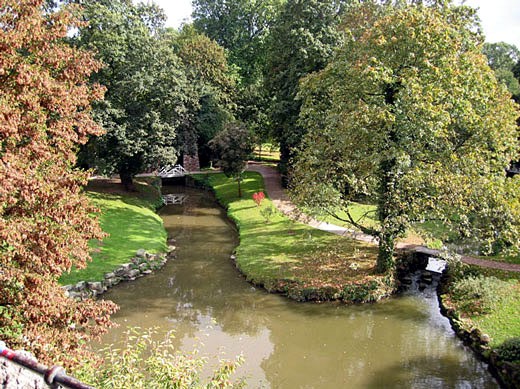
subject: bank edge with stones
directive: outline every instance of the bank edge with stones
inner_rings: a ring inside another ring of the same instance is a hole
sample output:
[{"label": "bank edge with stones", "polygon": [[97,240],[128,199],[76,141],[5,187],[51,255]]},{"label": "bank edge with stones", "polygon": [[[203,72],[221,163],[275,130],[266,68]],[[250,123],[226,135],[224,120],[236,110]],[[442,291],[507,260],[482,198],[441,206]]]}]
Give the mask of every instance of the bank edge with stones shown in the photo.
[{"label": "bank edge with stones", "polygon": [[[152,254],[143,249],[137,250],[136,255],[127,263],[122,264],[111,272],[105,273],[103,281],[81,281],[75,284],[62,286],[69,297],[79,300],[83,300],[89,298],[93,298],[104,293],[110,288],[122,282],[132,281],[136,279],[152,273],[152,272],[162,268],[169,259],[175,258],[175,246],[169,245],[166,253]],[[174,243],[174,239],[170,239],[168,243]]]},{"label": "bank edge with stones", "polygon": [[489,345],[491,338],[486,334],[481,332],[479,328],[472,327],[461,317],[459,313],[448,301],[445,297],[450,281],[449,272],[450,270],[448,265],[442,276],[437,293],[441,312],[450,322],[452,328],[456,334],[463,342],[467,346],[483,361],[488,364],[489,370],[499,383],[501,387],[509,389],[516,389],[520,388],[520,363],[501,360],[499,354],[493,349]]}]

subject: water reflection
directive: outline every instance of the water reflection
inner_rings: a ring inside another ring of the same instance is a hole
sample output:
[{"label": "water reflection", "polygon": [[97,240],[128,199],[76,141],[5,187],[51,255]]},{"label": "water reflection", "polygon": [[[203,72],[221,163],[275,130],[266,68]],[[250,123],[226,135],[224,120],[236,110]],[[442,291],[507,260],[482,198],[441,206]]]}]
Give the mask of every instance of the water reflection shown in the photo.
[{"label": "water reflection", "polygon": [[149,327],[159,326],[165,332],[174,329],[176,333],[176,346],[190,352],[195,346],[208,356],[232,357],[242,353],[247,361],[238,374],[248,376],[249,387],[296,388],[432,388],[439,387],[462,388],[468,387],[493,388],[498,386],[481,363],[468,352],[454,336],[447,320],[439,315],[435,295],[431,293],[420,296],[406,295],[375,305],[347,306],[336,304],[300,304],[254,288],[234,269],[229,258],[236,244],[236,232],[207,193],[186,189],[190,194],[185,206],[166,206],[161,213],[166,227],[177,241],[178,257],[159,272],[131,283],[122,284],[105,295],[122,307],[114,319],[123,325],[106,336],[105,342],[116,342],[126,325]]}]

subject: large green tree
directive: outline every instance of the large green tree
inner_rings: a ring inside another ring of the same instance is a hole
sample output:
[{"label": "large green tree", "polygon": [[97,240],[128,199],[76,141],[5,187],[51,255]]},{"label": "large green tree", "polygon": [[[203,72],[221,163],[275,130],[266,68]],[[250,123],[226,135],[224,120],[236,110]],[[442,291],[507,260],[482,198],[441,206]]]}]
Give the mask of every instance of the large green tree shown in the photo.
[{"label": "large green tree", "polygon": [[198,106],[197,97],[192,86],[188,83],[183,64],[163,34],[164,14],[154,5],[133,5],[130,0],[111,1],[83,1],[85,19],[89,22],[88,26],[80,29],[74,41],[77,45],[94,50],[106,66],[94,76],[92,80],[107,86],[105,101],[95,106],[95,117],[106,131],[105,135],[91,140],[85,151],[83,160],[104,173],[118,173],[127,188],[132,188],[132,178],[135,174],[160,165],[174,163],[177,159],[176,137],[178,130],[192,122],[194,113]]},{"label": "large green tree", "polygon": [[267,44],[271,26],[275,23],[284,0],[193,0],[194,11],[193,13],[194,25],[197,29],[216,41],[228,51],[230,64],[236,69],[239,76],[235,101],[237,105],[235,116],[249,127],[255,134],[259,141],[269,138],[268,98],[264,86],[263,70],[267,61]]},{"label": "large green tree", "polygon": [[238,197],[242,197],[241,184],[243,174],[247,166],[248,159],[253,150],[253,140],[250,132],[244,124],[239,122],[232,122],[227,124],[225,128],[214,137],[210,144],[217,158],[217,164],[228,177],[232,177],[237,181],[238,189]]},{"label": "large green tree", "polygon": [[323,69],[332,55],[335,47],[339,44],[341,35],[337,30],[340,19],[341,1],[331,0],[287,0],[282,9],[281,13],[272,27],[269,42],[268,59],[265,72],[265,82],[268,93],[271,99],[271,122],[273,133],[279,142],[282,162],[288,162],[299,143],[304,133],[304,128],[297,123],[301,102],[296,98],[300,79],[309,73]]},{"label": "large green tree", "polygon": [[269,33],[269,28],[275,19],[282,0],[193,0],[193,14],[194,24],[197,29],[216,41],[230,52],[230,62],[238,67],[244,85],[256,84],[261,73],[265,56],[265,48],[266,38]]},{"label": "large green tree", "polygon": [[208,143],[217,133],[223,129],[225,124],[233,119],[234,112],[236,108],[234,101],[236,93],[236,80],[237,76],[229,67],[225,50],[213,40],[195,30],[193,26],[187,25],[179,32],[170,31],[167,38],[184,65],[186,75],[198,98],[198,110],[194,113],[193,120],[183,126],[179,135],[180,140],[181,152],[189,155],[193,155],[198,152],[202,164],[209,164],[210,156]]},{"label": "large green tree", "polygon": [[[518,113],[505,87],[498,83],[482,52],[482,37],[477,33],[475,11],[467,7],[455,7],[448,1],[425,1],[409,3],[400,1],[393,5],[380,5],[375,2],[365,2],[350,9],[344,25],[346,40],[326,69],[307,78],[302,88],[303,106],[300,123],[308,129],[295,167],[293,191],[296,201],[340,217],[338,210],[345,210],[348,216],[342,218],[379,239],[378,271],[383,272],[393,267],[394,242],[412,223],[433,219],[444,223],[462,236],[478,239],[484,251],[490,251],[495,243],[519,247],[518,179],[506,179],[505,170],[518,153],[518,134],[515,120]],[[378,228],[369,228],[349,213],[351,202],[361,195],[377,204]]]}]

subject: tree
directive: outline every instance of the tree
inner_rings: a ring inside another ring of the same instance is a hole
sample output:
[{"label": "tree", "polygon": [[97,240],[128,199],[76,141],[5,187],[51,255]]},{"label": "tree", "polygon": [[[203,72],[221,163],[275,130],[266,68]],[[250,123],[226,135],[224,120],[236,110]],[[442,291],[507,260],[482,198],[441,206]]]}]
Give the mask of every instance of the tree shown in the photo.
[{"label": "tree", "polygon": [[132,190],[132,177],[137,173],[163,165],[174,163],[177,159],[176,136],[179,129],[191,123],[198,105],[195,92],[188,82],[181,62],[166,39],[162,36],[164,17],[154,5],[132,5],[131,1],[120,0],[107,2],[90,1],[84,2],[84,17],[89,23],[88,27],[81,28],[74,41],[78,46],[96,50],[98,58],[107,66],[93,76],[92,80],[107,86],[105,101],[95,105],[95,119],[106,129],[106,134],[98,138],[93,138],[87,148],[83,161],[108,174],[117,172],[126,188]]},{"label": "tree", "polygon": [[[481,36],[475,32],[475,11],[467,7],[454,7],[448,2],[413,2],[409,4],[400,1],[394,6],[384,6],[369,2],[351,7],[345,22],[346,40],[325,70],[307,77],[302,86],[303,106],[300,121],[308,130],[295,166],[293,191],[296,201],[343,219],[379,239],[378,272],[384,272],[393,267],[394,241],[413,223],[431,219],[445,223],[462,237],[478,239],[484,252],[489,252],[497,244],[519,247],[518,216],[518,180],[506,178],[505,170],[518,152],[518,135],[515,120],[518,113],[505,88],[498,84],[481,51]],[[350,213],[351,202],[361,196],[376,203],[379,228],[370,228]],[[346,218],[339,215],[340,208],[346,211]]]},{"label": "tree", "polygon": [[275,19],[282,1],[278,0],[193,0],[193,18],[195,27],[223,47],[229,50],[231,63],[238,67],[242,81],[244,86],[256,84],[261,76],[263,64],[265,59],[265,48],[266,38],[269,33],[269,28]]},{"label": "tree", "polygon": [[181,60],[184,66],[188,81],[193,87],[198,97],[198,109],[194,115],[193,122],[183,126],[180,136],[183,149],[182,152],[189,155],[193,155],[198,151],[199,157],[203,163],[209,163],[210,155],[208,143],[218,132],[222,130],[225,124],[233,119],[233,111],[237,110],[234,101],[237,76],[230,69],[224,49],[213,40],[195,30],[192,25],[184,26],[179,33],[170,31],[168,39],[174,50]]},{"label": "tree", "polygon": [[273,133],[280,144],[281,158],[283,163],[288,163],[304,134],[304,130],[297,122],[301,103],[296,97],[300,79],[307,74],[323,69],[340,41],[340,35],[337,30],[340,19],[341,2],[333,0],[288,0],[284,5],[280,14],[271,29],[269,40],[268,60],[266,67],[266,87],[271,98],[271,124]]},{"label": "tree", "polygon": [[236,70],[239,76],[237,80],[237,89],[234,100],[237,106],[234,113],[236,118],[246,124],[259,140],[265,140],[270,137],[268,112],[269,102],[267,94],[264,88],[264,79],[263,70],[267,61],[267,45],[271,26],[276,22],[283,0],[194,0],[194,26],[227,50],[229,54],[229,62]]},{"label": "tree", "polygon": [[217,156],[218,161],[218,165],[228,177],[232,177],[236,179],[238,184],[238,197],[242,197],[241,186],[242,176],[247,166],[247,161],[253,150],[253,143],[251,135],[249,131],[243,123],[237,122],[227,124],[224,130],[217,134],[209,144]]},{"label": "tree", "polygon": [[98,85],[87,85],[90,72],[99,70],[100,64],[87,52],[69,47],[64,42],[69,27],[81,25],[68,8],[55,12],[43,12],[44,0],[36,1],[4,1],[0,7],[0,159],[0,337],[13,348],[23,348],[32,352],[43,362],[59,362],[67,366],[77,363],[81,355],[85,356],[84,344],[90,339],[103,333],[110,324],[109,316],[115,309],[115,305],[109,302],[89,300],[78,302],[67,297],[56,279],[73,266],[82,268],[89,258],[88,240],[103,237],[94,210],[80,189],[86,182],[87,175],[73,168],[77,145],[85,142],[88,136],[101,134],[101,129],[91,120],[90,103],[103,97],[103,89]]},{"label": "tree", "polygon": [[487,56],[489,65],[495,72],[497,79],[506,85],[511,94],[516,98],[520,98],[520,84],[518,78],[514,73],[514,69],[520,58],[520,52],[516,46],[503,42],[497,43],[485,43],[483,47],[483,53]]}]

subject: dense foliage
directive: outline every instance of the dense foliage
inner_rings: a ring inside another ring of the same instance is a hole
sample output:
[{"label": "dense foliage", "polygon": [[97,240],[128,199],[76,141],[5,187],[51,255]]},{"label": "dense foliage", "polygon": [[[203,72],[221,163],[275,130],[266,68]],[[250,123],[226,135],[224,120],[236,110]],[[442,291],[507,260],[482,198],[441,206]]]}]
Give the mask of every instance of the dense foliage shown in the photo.
[{"label": "dense foliage", "polygon": [[496,351],[500,359],[504,361],[515,362],[520,363],[520,337],[516,337],[506,340],[503,344],[496,348]]},{"label": "dense foliage", "polygon": [[133,176],[148,169],[176,162],[178,155],[176,139],[179,130],[193,122],[198,103],[194,89],[188,82],[182,62],[174,52],[170,44],[161,34],[164,22],[164,14],[154,5],[134,5],[128,0],[112,1],[85,1],[83,16],[90,24],[80,29],[73,41],[78,46],[94,50],[105,66],[91,78],[107,87],[105,99],[94,107],[96,121],[107,131],[104,136],[91,139],[82,161],[103,173],[118,173],[126,186],[131,189]]},{"label": "dense foliage", "polygon": [[193,0],[193,9],[194,26],[199,30],[228,50],[230,54],[230,60],[238,69],[243,85],[256,85],[261,74],[266,52],[266,40],[269,35],[270,27],[277,16],[282,0]]},{"label": "dense foliage", "polygon": [[485,43],[483,47],[483,53],[487,56],[489,65],[495,72],[497,79],[505,84],[510,92],[518,102],[520,98],[520,84],[518,75],[514,74],[515,66],[520,63],[520,52],[516,46],[502,42],[497,43]]},{"label": "dense foliage", "polygon": [[301,101],[296,98],[300,79],[310,73],[323,69],[328,62],[335,48],[340,42],[341,35],[337,30],[340,20],[341,1],[321,0],[288,0],[283,6],[279,16],[273,24],[269,40],[268,58],[265,72],[267,92],[271,100],[270,114],[272,131],[280,145],[281,158],[282,162],[287,163],[300,143],[306,129],[297,122],[300,111]]},{"label": "dense foliage", "polygon": [[208,165],[211,158],[208,142],[219,132],[223,129],[224,125],[232,120],[236,109],[235,98],[236,76],[229,67],[225,50],[213,40],[198,32],[191,26],[186,26],[178,33],[169,32],[168,40],[183,63],[188,81],[194,88],[198,101],[198,108],[191,123],[187,123],[183,126],[179,135],[179,142],[182,154],[195,155],[197,151],[202,165]]},{"label": "dense foliage", "polygon": [[99,135],[102,131],[91,119],[89,106],[95,100],[102,99],[103,91],[101,87],[87,84],[89,75],[101,67],[88,52],[69,47],[64,42],[69,26],[81,26],[67,8],[55,13],[44,13],[42,1],[0,1],[0,158],[0,336],[13,348],[21,347],[31,351],[43,362],[57,361],[69,366],[83,352],[82,345],[91,338],[103,333],[110,324],[108,315],[116,309],[110,302],[71,301],[56,281],[60,274],[73,266],[84,267],[89,258],[87,241],[102,236],[92,208],[80,190],[87,176],[74,169],[76,145],[86,142],[88,135]]},{"label": "dense foliage", "polygon": [[241,187],[242,175],[247,166],[247,162],[253,150],[253,140],[250,132],[243,123],[237,122],[231,122],[223,130],[216,135],[210,143],[210,146],[217,157],[217,164],[228,177],[233,177],[238,182],[238,196],[242,197]]},{"label": "dense foliage", "polygon": [[361,196],[376,204],[379,229],[363,226],[362,221],[347,217],[348,222],[379,238],[378,270],[384,272],[393,266],[394,241],[412,224],[430,219],[438,220],[463,237],[477,240],[483,252],[519,246],[518,180],[506,178],[505,170],[518,153],[517,111],[505,88],[498,83],[481,50],[482,38],[476,33],[474,10],[433,1],[392,6],[368,2],[350,8],[344,24],[345,42],[325,69],[308,77],[303,83],[301,95],[303,102],[300,124],[308,129],[294,172],[294,196],[298,202],[331,214],[342,208],[348,210],[351,201]]},{"label": "dense foliage", "polygon": [[242,358],[238,357],[234,360],[220,360],[219,365],[208,379],[204,379],[204,369],[207,363],[207,358],[199,357],[195,349],[192,354],[185,355],[176,350],[173,344],[174,334],[170,334],[162,341],[155,341],[153,331],[142,333],[140,329],[128,329],[126,341],[122,349],[118,347],[109,347],[101,351],[106,362],[103,366],[99,367],[87,360],[75,373],[82,381],[99,388],[107,388],[163,389],[204,388],[210,389],[225,388],[240,388],[245,387],[241,379],[232,380],[231,376],[242,363]]}]

